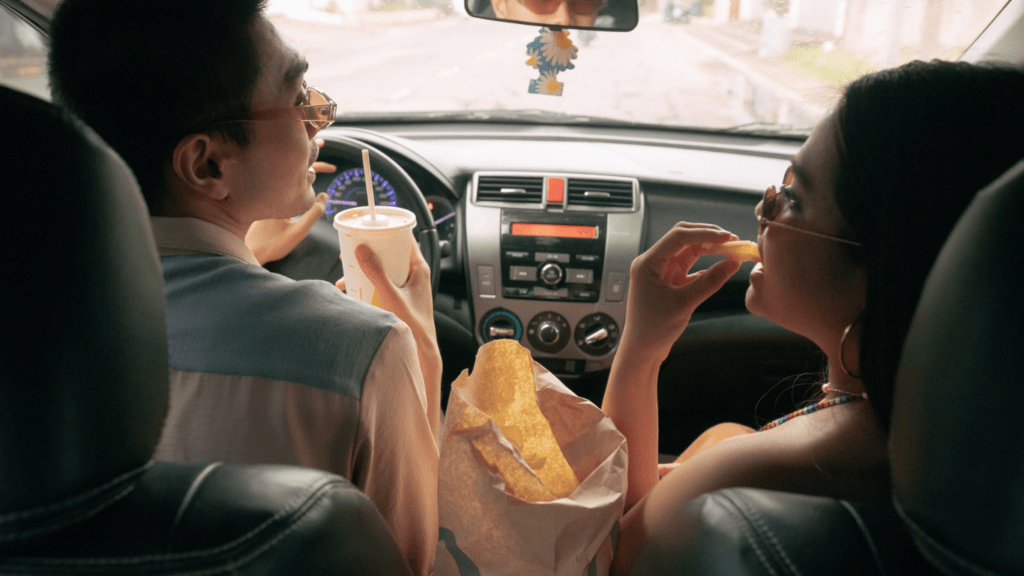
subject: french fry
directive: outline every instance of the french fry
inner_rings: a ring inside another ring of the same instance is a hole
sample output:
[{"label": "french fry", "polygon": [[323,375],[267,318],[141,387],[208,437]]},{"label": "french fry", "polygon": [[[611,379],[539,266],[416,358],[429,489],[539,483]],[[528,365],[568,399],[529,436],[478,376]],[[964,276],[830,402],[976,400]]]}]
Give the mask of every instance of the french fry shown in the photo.
[{"label": "french fry", "polygon": [[756,243],[748,241],[731,241],[720,244],[715,244],[707,245],[709,249],[708,255],[719,255],[742,262],[748,261],[757,262],[761,262],[760,252]]}]

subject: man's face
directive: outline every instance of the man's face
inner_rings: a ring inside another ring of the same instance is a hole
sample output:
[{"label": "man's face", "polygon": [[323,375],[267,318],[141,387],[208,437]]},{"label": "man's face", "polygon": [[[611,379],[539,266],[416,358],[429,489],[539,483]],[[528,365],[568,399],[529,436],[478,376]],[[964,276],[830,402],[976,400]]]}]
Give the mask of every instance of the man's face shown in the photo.
[{"label": "man's face", "polygon": [[[313,138],[315,134],[305,123],[297,119],[283,119],[252,122],[252,139],[240,155],[245,172],[242,189],[233,191],[242,211],[252,219],[285,218],[301,214],[311,206],[315,197],[312,187],[315,175],[311,167],[317,156],[318,149]],[[300,51],[283,38],[266,18],[261,16],[254,25],[253,31],[260,57],[261,68],[251,103],[252,111],[284,108],[304,104],[305,85],[303,77],[308,65]]]},{"label": "man's face", "polygon": [[[576,2],[572,6],[568,0],[491,0],[492,6],[498,18],[548,25],[571,26],[583,26],[590,27],[594,26],[601,4],[595,1],[583,2]],[[531,10],[531,5],[537,5],[537,11]]]}]

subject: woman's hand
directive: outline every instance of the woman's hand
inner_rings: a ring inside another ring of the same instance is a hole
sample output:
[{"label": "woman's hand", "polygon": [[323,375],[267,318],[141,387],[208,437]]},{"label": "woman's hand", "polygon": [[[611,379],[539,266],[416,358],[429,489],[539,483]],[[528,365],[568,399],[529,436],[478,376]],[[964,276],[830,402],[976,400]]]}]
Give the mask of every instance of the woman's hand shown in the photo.
[{"label": "woman's hand", "polygon": [[688,271],[698,258],[709,251],[702,244],[718,244],[739,238],[715,225],[680,222],[668,232],[650,249],[636,258],[631,265],[626,319],[620,349],[625,348],[631,354],[641,354],[657,362],[663,361],[687,325],[695,308],[723,286],[726,281],[740,268],[739,262],[728,259],[692,274]]},{"label": "woman's hand", "polygon": [[289,218],[260,220],[253,223],[246,234],[245,242],[256,258],[260,265],[281,259],[287,255],[305,238],[316,221],[325,214],[327,202],[327,194],[321,193],[316,198],[312,207],[299,218],[293,221]]},{"label": "woman's hand", "polygon": [[[427,393],[428,407],[428,418],[436,434],[440,428],[440,385],[442,366],[433,317],[433,299],[429,268],[416,243],[411,243],[410,266],[408,279],[402,287],[394,285],[387,276],[379,257],[365,243],[356,247],[355,254],[361,269],[376,289],[381,299],[381,307],[394,314],[410,327],[417,345],[417,351]],[[341,278],[335,285],[340,289],[345,290],[345,279]]]}]

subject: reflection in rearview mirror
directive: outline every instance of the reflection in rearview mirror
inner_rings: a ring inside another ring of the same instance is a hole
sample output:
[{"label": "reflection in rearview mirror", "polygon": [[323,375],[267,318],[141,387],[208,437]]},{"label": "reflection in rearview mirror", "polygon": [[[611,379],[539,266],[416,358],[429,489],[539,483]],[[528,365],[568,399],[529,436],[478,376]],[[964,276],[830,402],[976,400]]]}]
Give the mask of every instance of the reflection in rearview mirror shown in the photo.
[{"label": "reflection in rearview mirror", "polygon": [[545,26],[556,28],[573,28],[618,31],[630,31],[638,24],[638,9],[636,0],[465,0],[467,14],[475,17],[493,20]]}]

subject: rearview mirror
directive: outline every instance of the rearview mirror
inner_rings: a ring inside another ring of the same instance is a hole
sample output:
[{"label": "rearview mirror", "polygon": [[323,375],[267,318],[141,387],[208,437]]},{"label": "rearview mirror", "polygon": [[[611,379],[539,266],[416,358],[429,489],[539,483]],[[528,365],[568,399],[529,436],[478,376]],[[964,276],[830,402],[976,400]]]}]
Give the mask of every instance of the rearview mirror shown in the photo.
[{"label": "rearview mirror", "polygon": [[637,0],[464,0],[467,13],[474,17],[492,20],[525,24],[540,25],[555,29],[585,29],[607,31],[629,31],[636,27],[638,20],[638,9]]}]

